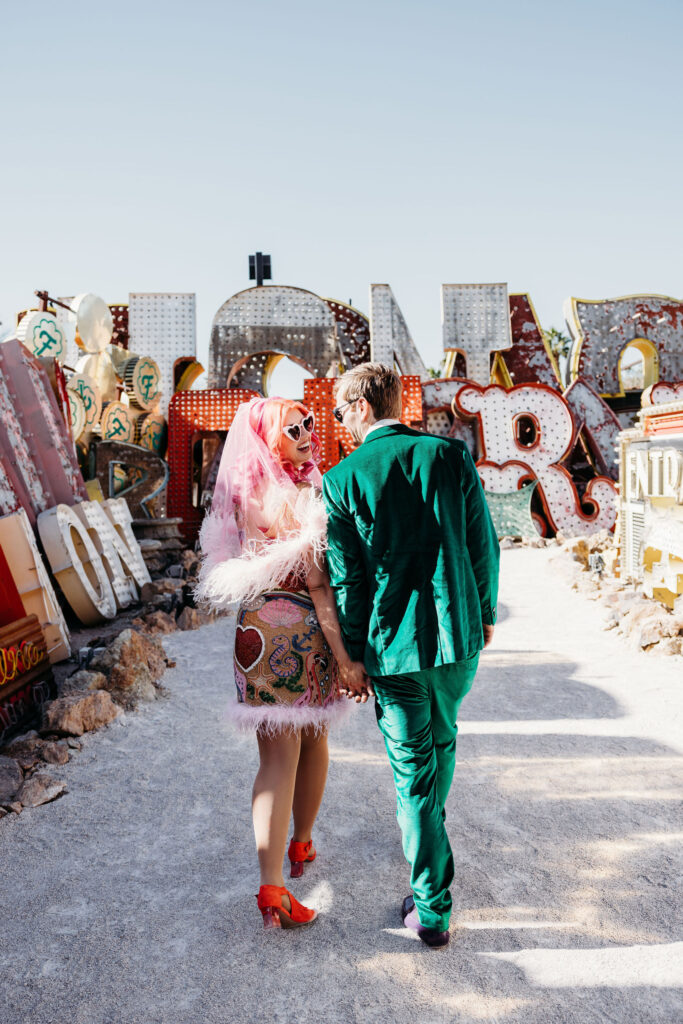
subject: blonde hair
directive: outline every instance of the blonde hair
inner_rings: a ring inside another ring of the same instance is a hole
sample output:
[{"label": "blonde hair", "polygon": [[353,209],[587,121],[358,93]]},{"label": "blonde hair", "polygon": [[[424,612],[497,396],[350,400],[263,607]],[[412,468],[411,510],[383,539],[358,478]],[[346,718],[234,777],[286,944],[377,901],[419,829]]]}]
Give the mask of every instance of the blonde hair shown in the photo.
[{"label": "blonde hair", "polygon": [[402,385],[399,375],[390,367],[381,363],[367,362],[356,366],[342,375],[337,381],[334,388],[335,400],[343,399],[342,404],[354,402],[363,397],[371,407],[376,419],[400,418],[402,407]]}]

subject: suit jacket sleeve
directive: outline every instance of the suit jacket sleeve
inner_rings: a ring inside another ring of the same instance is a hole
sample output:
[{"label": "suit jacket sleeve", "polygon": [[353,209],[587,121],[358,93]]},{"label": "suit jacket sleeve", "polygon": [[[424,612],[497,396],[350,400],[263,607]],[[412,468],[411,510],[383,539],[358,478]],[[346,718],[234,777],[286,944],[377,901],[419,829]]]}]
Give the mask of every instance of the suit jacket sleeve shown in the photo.
[{"label": "suit jacket sleeve", "polygon": [[352,514],[344,506],[334,485],[324,475],[323,480],[323,497],[328,517],[327,530],[327,562],[331,585],[333,590],[345,647],[353,660],[363,661],[368,632],[368,586],[362,549]]},{"label": "suit jacket sleeve", "polygon": [[500,550],[499,544],[480,479],[470,452],[463,447],[463,489],[465,497],[466,529],[466,541],[470,560],[474,573],[481,606],[482,623],[494,625],[496,621]]}]

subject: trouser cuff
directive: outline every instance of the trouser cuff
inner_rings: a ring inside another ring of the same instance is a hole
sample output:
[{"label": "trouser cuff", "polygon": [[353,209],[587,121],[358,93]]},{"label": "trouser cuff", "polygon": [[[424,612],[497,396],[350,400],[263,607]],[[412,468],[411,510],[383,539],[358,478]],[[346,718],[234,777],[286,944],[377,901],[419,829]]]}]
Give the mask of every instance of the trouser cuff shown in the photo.
[{"label": "trouser cuff", "polygon": [[449,927],[450,917],[450,912],[446,913],[440,914],[424,907],[419,900],[415,899],[415,903],[421,925],[426,928],[437,931],[447,931]]}]

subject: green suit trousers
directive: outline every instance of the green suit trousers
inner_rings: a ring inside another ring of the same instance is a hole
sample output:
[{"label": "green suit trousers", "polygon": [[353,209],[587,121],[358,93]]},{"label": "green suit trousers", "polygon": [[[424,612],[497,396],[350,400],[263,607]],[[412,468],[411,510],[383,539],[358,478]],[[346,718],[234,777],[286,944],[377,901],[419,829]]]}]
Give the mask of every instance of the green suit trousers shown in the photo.
[{"label": "green suit trousers", "polygon": [[454,774],[457,727],[456,720],[460,704],[471,687],[479,661],[478,653],[468,660],[408,674],[377,676],[372,679],[376,697],[376,714],[394,776],[397,798],[397,816],[402,835],[404,854],[411,868],[411,887],[422,926],[442,931],[448,928],[452,903],[450,888],[454,875],[453,856],[445,825],[445,804]]}]

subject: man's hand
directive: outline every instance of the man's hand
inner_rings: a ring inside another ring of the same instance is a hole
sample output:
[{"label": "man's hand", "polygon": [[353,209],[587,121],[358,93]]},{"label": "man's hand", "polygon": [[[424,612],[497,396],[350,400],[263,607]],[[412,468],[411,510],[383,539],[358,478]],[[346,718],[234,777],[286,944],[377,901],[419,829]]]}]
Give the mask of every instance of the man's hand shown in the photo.
[{"label": "man's hand", "polygon": [[339,665],[339,693],[351,699],[355,699],[356,703],[366,703],[369,696],[375,695],[363,664],[359,662],[349,661]]},{"label": "man's hand", "polygon": [[484,648],[488,647],[492,641],[494,634],[494,625],[487,624],[483,624],[484,640]]}]

